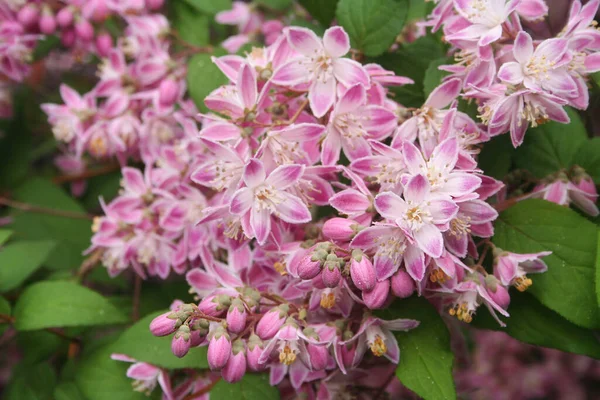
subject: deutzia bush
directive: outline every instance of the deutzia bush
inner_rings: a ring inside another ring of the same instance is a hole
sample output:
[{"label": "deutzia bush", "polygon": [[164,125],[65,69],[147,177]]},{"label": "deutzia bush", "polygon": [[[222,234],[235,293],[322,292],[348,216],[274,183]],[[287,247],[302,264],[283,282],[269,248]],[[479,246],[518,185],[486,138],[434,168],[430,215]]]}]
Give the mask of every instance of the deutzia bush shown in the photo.
[{"label": "deutzia bush", "polygon": [[[600,242],[596,184],[600,183],[600,147],[597,114],[600,77],[600,35],[595,19],[600,0],[566,2],[537,0],[258,0],[251,2],[223,0],[4,0],[0,5],[0,110],[2,137],[0,260],[0,391],[8,399],[217,399],[468,398],[586,398],[600,378],[600,344],[594,331],[600,329]],[[528,344],[561,350],[538,350],[506,336]]]}]

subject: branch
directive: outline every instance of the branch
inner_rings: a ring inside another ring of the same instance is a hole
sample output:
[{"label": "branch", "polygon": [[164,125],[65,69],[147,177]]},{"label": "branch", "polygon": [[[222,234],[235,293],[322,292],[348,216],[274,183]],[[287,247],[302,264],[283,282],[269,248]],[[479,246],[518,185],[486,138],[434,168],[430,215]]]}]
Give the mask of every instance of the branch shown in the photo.
[{"label": "branch", "polygon": [[4,205],[13,208],[21,210],[26,212],[30,212],[44,214],[61,217],[71,218],[76,219],[93,220],[94,216],[78,212],[75,212],[64,210],[53,209],[26,203],[11,200],[4,197],[0,197],[0,205]]},{"label": "branch", "polygon": [[104,249],[95,249],[89,257],[84,260],[78,270],[76,275],[76,279],[80,282],[84,280],[87,275],[94,269],[101,259],[104,253]]},{"label": "branch", "polygon": [[103,175],[120,170],[121,166],[117,163],[112,163],[99,168],[93,169],[88,170],[78,174],[68,174],[55,177],[52,181],[56,184],[60,184],[79,181]]}]

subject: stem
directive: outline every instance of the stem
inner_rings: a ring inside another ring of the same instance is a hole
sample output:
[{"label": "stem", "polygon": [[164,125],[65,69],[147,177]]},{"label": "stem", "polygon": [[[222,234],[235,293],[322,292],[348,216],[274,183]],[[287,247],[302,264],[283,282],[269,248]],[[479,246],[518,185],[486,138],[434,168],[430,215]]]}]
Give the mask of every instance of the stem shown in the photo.
[{"label": "stem", "polygon": [[134,287],[134,293],[133,304],[132,317],[133,321],[137,321],[139,318],[140,296],[141,293],[142,279],[139,275],[135,274]]},{"label": "stem", "polygon": [[517,203],[519,201],[524,199],[529,196],[530,196],[530,194],[527,194],[523,195],[510,198],[498,203],[491,205],[499,212],[501,212],[511,207]]},{"label": "stem", "polygon": [[[67,335],[63,333],[60,329],[56,328],[45,328],[45,332],[46,331],[55,335],[71,342],[77,342],[77,344],[80,340],[78,338],[74,338]],[[8,323],[13,324],[16,322],[16,318],[12,316],[4,314],[0,314],[0,322],[4,322]]]},{"label": "stem", "polygon": [[87,275],[96,267],[101,259],[104,253],[104,249],[95,249],[89,257],[85,259],[78,270],[76,275],[76,279],[80,282],[84,280]]},{"label": "stem", "polygon": [[116,163],[112,163],[99,168],[88,170],[78,174],[69,174],[58,176],[52,179],[54,184],[60,184],[79,181],[103,175],[120,170],[120,165]]},{"label": "stem", "polygon": [[26,212],[30,212],[44,214],[61,217],[71,218],[76,219],[93,220],[94,216],[78,212],[74,212],[70,211],[53,209],[21,202],[11,200],[4,197],[0,197],[0,205],[4,205],[13,208],[21,210]]},{"label": "stem", "polygon": [[221,379],[221,377],[217,377],[217,378],[210,382],[208,385],[201,389],[184,397],[183,400],[191,400],[195,399],[204,394],[208,393]]}]

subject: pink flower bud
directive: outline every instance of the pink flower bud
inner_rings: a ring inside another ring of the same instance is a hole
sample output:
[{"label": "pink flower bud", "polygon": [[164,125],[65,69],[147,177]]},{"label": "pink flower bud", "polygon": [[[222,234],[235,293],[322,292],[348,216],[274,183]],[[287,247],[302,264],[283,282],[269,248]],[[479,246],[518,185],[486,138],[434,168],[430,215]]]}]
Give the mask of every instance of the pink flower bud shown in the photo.
[{"label": "pink flower bud", "polygon": [[65,28],[69,27],[73,22],[73,13],[70,7],[65,7],[59,11],[56,17],[57,22],[60,27]]},{"label": "pink flower bud", "polygon": [[329,358],[329,352],[326,346],[321,345],[321,346],[316,345],[309,342],[306,347],[309,355],[310,359],[311,366],[313,370],[323,370],[327,366]]},{"label": "pink flower bud", "polygon": [[61,32],[61,41],[62,45],[66,47],[70,47],[74,45],[76,38],[75,32],[73,30],[69,29]]},{"label": "pink flower bud", "polygon": [[171,349],[174,355],[180,358],[184,356],[188,353],[191,345],[190,334],[190,328],[186,325],[182,325],[177,332],[173,337],[171,344]]},{"label": "pink flower bud", "polygon": [[352,254],[350,272],[352,280],[355,286],[362,291],[368,291],[374,288],[376,281],[376,272],[374,267],[368,257],[363,254],[361,250],[354,250]]},{"label": "pink flower bud", "polygon": [[41,33],[49,35],[55,32],[56,28],[56,21],[54,16],[52,12],[48,7],[44,7],[42,14],[39,20],[39,28]]},{"label": "pink flower bud", "polygon": [[302,258],[297,268],[298,275],[301,279],[308,280],[312,279],[320,273],[321,269],[321,262],[317,260],[318,261],[312,261],[312,252],[309,252]]},{"label": "pink flower bud", "polygon": [[176,101],[178,97],[179,93],[179,87],[178,83],[175,79],[171,78],[167,78],[162,81],[159,86],[159,101],[162,106],[168,107],[173,105]]},{"label": "pink flower bud", "polygon": [[204,313],[211,316],[217,316],[221,315],[224,310],[228,308],[231,304],[231,298],[226,295],[219,295],[215,296],[209,296],[203,299],[198,306],[199,310]]},{"label": "pink flower bud", "polygon": [[592,200],[594,200],[598,194],[597,191],[596,186],[591,178],[586,174],[584,174],[582,178],[577,182],[573,183],[576,187],[584,192],[589,195]]},{"label": "pink flower bud", "polygon": [[414,293],[415,289],[415,285],[413,280],[408,273],[404,270],[398,270],[396,274],[392,276],[391,281],[391,288],[394,295],[400,298],[408,298]]},{"label": "pink flower bud", "polygon": [[26,27],[32,27],[38,22],[39,16],[39,7],[35,4],[28,4],[19,10],[17,15],[17,19],[20,23]]},{"label": "pink flower bud", "polygon": [[216,329],[209,342],[207,354],[208,363],[211,370],[221,370],[226,364],[231,354],[232,345],[229,336],[225,331],[223,327],[219,326]]},{"label": "pink flower bud", "polygon": [[364,302],[367,307],[371,309],[377,309],[382,307],[385,303],[389,294],[390,286],[389,280],[385,280],[381,282],[377,282],[374,288],[370,291],[362,291],[362,297]]},{"label": "pink flower bud", "polygon": [[155,10],[159,9],[163,6],[164,2],[164,0],[146,0],[146,7],[151,10]]},{"label": "pink flower bud", "polygon": [[107,6],[105,1],[99,1],[95,3],[95,8],[92,15],[92,20],[95,22],[101,22],[105,20],[109,15],[110,11]]},{"label": "pink flower bud", "polygon": [[487,292],[494,302],[502,308],[507,309],[510,303],[510,296],[508,290],[503,286],[497,283],[495,293],[491,288],[487,288]]},{"label": "pink flower bud", "polygon": [[154,318],[150,324],[150,330],[154,336],[166,336],[174,333],[176,329],[179,322],[178,318],[168,318],[173,313],[169,312],[160,315]]},{"label": "pink flower bud", "polygon": [[88,42],[92,40],[94,36],[94,28],[88,20],[82,18],[77,21],[75,25],[75,32],[77,37],[84,41]]},{"label": "pink flower bud", "polygon": [[113,44],[112,37],[106,32],[97,35],[95,42],[96,44],[96,49],[98,53],[101,57],[106,57],[109,53],[112,48]]},{"label": "pink flower bud", "polygon": [[228,326],[228,331],[235,333],[240,333],[245,329],[246,325],[247,314],[244,305],[240,299],[236,297],[232,302],[227,314],[226,319]]},{"label": "pink flower bud", "polygon": [[325,268],[324,266],[321,276],[323,283],[326,287],[333,288],[337,287],[339,285],[341,278],[341,272],[338,266],[334,265],[328,266],[326,262]]},{"label": "pink flower bud", "polygon": [[343,218],[332,218],[323,223],[323,236],[329,239],[334,240],[341,242],[349,242],[356,234],[360,225],[355,221],[351,219]]},{"label": "pink flower bud", "polygon": [[196,347],[201,345],[205,337],[206,336],[202,334],[202,332],[196,330],[192,330],[190,334],[190,346],[192,347]]},{"label": "pink flower bud", "polygon": [[252,371],[257,372],[264,370],[266,367],[266,363],[259,363],[260,357],[263,351],[264,345],[261,339],[256,335],[252,333],[248,341],[247,352],[247,362],[248,366]]},{"label": "pink flower bud", "polygon": [[225,367],[221,370],[221,374],[224,380],[230,383],[236,382],[242,379],[245,374],[247,365],[245,353],[244,344],[241,340],[236,340],[233,344],[232,349],[232,353],[229,358]]},{"label": "pink flower bud", "polygon": [[279,330],[284,323],[287,317],[289,309],[288,305],[283,304],[279,306],[270,310],[265,314],[262,317],[258,323],[256,328],[256,332],[259,337],[264,340],[271,339]]}]

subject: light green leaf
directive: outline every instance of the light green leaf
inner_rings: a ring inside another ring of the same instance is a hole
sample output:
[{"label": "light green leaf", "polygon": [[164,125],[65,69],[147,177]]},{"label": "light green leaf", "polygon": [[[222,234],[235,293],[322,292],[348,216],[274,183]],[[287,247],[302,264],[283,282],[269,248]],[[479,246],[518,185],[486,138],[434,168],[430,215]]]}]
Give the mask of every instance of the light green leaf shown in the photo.
[{"label": "light green leaf", "polygon": [[494,178],[501,180],[509,173],[512,163],[512,157],[514,153],[514,149],[509,135],[501,135],[491,139],[489,142],[485,143],[478,157],[479,167],[483,170],[485,174]]},{"label": "light green leaf", "polygon": [[376,313],[380,317],[387,320],[402,318],[417,319],[420,323],[418,327],[407,332],[394,332],[400,348],[400,362],[397,368],[396,373],[402,384],[422,397],[427,400],[448,399],[456,399],[456,392],[452,375],[452,369],[454,357],[450,347],[450,335],[441,317],[432,305],[422,297],[414,297],[404,300],[398,300],[390,307]]},{"label": "light green leaf", "polygon": [[54,388],[56,385],[56,374],[49,363],[45,362],[32,366],[26,366],[22,364],[13,370],[14,374],[3,399],[8,400],[51,400]]},{"label": "light green leaf", "polygon": [[300,0],[299,3],[307,10],[311,17],[312,17],[325,27],[329,27],[335,17],[336,7],[339,0]]},{"label": "light green leaf", "polygon": [[105,325],[124,323],[129,319],[121,311],[116,308],[106,299],[99,294],[89,289],[74,283],[58,281],[40,282],[27,287],[16,303],[14,313],[16,320],[15,327],[20,331],[34,330],[55,327],[84,326]]},{"label": "light green leaf", "polygon": [[432,61],[426,71],[423,84],[424,92],[424,98],[426,99],[435,88],[441,84],[443,78],[449,74],[448,72],[437,69],[442,65],[452,64],[452,60],[446,57],[444,57],[439,59]]},{"label": "light green leaf", "polygon": [[572,166],[574,161],[576,153],[583,143],[587,142],[587,133],[584,125],[576,111],[567,107],[566,109],[571,121],[568,125],[561,124],[557,122],[549,122],[538,127],[528,130],[523,143],[515,152],[514,160],[517,167],[528,170],[538,178],[543,178],[560,170]]},{"label": "light green leaf", "polygon": [[350,37],[352,47],[363,52],[366,56],[377,56],[389,49],[403,29],[408,9],[407,2],[398,0],[340,0],[337,7],[336,15],[338,22],[346,31]]},{"label": "light green leaf", "polygon": [[[12,214],[14,218],[14,222],[11,227],[19,237],[29,240],[54,240],[58,243],[45,262],[45,266],[54,269],[73,269],[78,268],[84,259],[83,252],[90,245],[91,233],[91,221],[87,220],[15,210]],[[61,189],[50,182],[40,178],[31,178],[13,192],[15,200],[47,208],[85,214],[83,207]]]},{"label": "light green leaf", "polygon": [[121,335],[112,348],[115,353],[124,353],[140,361],[147,362],[162,367],[171,369],[180,368],[207,368],[208,364],[206,358],[206,347],[192,348],[186,356],[182,358],[178,358],[171,353],[171,337],[157,337],[153,336],[149,329],[149,325],[153,318],[167,311],[163,310],[162,312],[150,314],[138,321]]},{"label": "light green leaf", "polygon": [[225,76],[214,64],[211,60],[210,55],[206,54],[198,54],[190,59],[188,66],[187,83],[190,94],[196,105],[200,110],[204,112],[208,110],[204,103],[204,98],[215,89],[222,85],[226,84],[228,80]]},{"label": "light green leaf", "polygon": [[54,399],[57,400],[86,400],[86,399],[81,392],[77,386],[74,382],[66,381],[68,382],[62,382],[58,385],[56,387],[54,391]]},{"label": "light green leaf", "polygon": [[8,239],[12,236],[13,232],[12,230],[4,229],[0,229],[0,245],[4,244]]},{"label": "light green leaf", "polygon": [[596,184],[600,184],[600,137],[596,137],[586,141],[581,145],[573,158],[573,163],[583,168],[592,178]]},{"label": "light green leaf", "polygon": [[276,400],[280,398],[279,392],[277,388],[270,385],[268,374],[246,374],[241,381],[233,384],[220,380],[210,392],[210,400],[230,400],[234,399],[238,400]]},{"label": "light green leaf", "polygon": [[181,0],[177,0],[169,3],[171,15],[171,22],[173,27],[184,41],[190,44],[198,46],[206,46],[209,42],[209,17],[191,5],[187,1]]},{"label": "light green leaf", "polygon": [[548,272],[529,276],[533,281],[533,286],[528,290],[543,304],[577,325],[587,328],[600,328],[600,313],[595,292],[595,267],[597,240],[597,229],[595,225],[571,209],[538,199],[533,199],[520,202],[502,213],[496,223],[493,243],[501,249],[517,253],[533,253],[547,250],[553,253],[543,259],[548,266]]},{"label": "light green leaf", "polygon": [[409,9],[407,17],[407,22],[412,22],[424,19],[429,13],[433,10],[435,3],[421,0],[409,0]]},{"label": "light green leaf", "polygon": [[502,331],[519,340],[534,345],[547,347],[569,352],[586,355],[596,358],[600,358],[600,343],[593,331],[578,326],[568,321],[553,311],[545,307],[529,293],[520,293],[515,290],[511,292],[511,303],[508,310],[511,316],[507,318],[501,317],[507,326],[502,328],[486,310],[478,312],[472,324],[479,328]]},{"label": "light green leaf", "polygon": [[17,287],[23,282],[42,265],[56,245],[53,241],[19,241],[11,244],[0,250],[0,292],[5,292],[13,289]]},{"label": "light green leaf", "polygon": [[187,3],[198,10],[208,14],[213,15],[217,14],[218,12],[232,9],[232,0],[185,0]]}]

